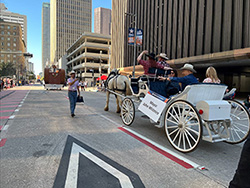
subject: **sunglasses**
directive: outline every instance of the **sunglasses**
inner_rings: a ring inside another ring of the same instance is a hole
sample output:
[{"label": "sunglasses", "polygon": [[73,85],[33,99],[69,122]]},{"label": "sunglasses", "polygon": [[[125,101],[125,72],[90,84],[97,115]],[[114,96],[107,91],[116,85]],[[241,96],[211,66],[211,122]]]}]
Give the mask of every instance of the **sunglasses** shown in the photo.
[{"label": "sunglasses", "polygon": [[169,73],[172,74],[176,74],[173,72]]}]

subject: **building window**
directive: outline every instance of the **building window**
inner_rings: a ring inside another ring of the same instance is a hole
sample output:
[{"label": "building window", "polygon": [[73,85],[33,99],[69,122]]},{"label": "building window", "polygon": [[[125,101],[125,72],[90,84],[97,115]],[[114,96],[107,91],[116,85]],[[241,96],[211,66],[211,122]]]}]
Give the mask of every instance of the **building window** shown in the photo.
[{"label": "building window", "polygon": [[16,35],[16,32],[13,32],[13,35]]},{"label": "building window", "polygon": [[1,40],[4,40],[4,37],[1,37]]},{"label": "building window", "polygon": [[14,38],[13,41],[16,42],[16,38]]},{"label": "building window", "polygon": [[0,54],[2,55],[0,56],[4,58],[4,54]]},{"label": "building window", "polygon": [[10,63],[10,60],[7,60],[8,63]]},{"label": "building window", "polygon": [[7,29],[10,29],[10,26],[7,26]]},{"label": "building window", "polygon": [[1,60],[1,63],[5,62],[3,61],[5,60]]},{"label": "building window", "polygon": [[4,31],[1,31],[1,34],[4,35]]},{"label": "building window", "polygon": [[13,43],[13,46],[16,47],[16,43]]},{"label": "building window", "polygon": [[4,29],[4,25],[1,25],[1,29]]},{"label": "building window", "polygon": [[8,53],[7,57],[10,58],[10,55]]},{"label": "building window", "polygon": [[16,60],[13,60],[13,63],[16,63]]},{"label": "building window", "polygon": [[16,58],[16,55],[13,55],[13,58]]},{"label": "building window", "polygon": [[7,40],[10,41],[10,38],[8,36]]},{"label": "building window", "polygon": [[8,35],[10,35],[10,32],[7,32]]},{"label": "building window", "polygon": [[1,45],[4,46],[4,42],[1,42]]},{"label": "building window", "polygon": [[10,43],[7,43],[7,46],[10,46]]},{"label": "building window", "polygon": [[13,29],[16,30],[16,26],[14,26]]}]

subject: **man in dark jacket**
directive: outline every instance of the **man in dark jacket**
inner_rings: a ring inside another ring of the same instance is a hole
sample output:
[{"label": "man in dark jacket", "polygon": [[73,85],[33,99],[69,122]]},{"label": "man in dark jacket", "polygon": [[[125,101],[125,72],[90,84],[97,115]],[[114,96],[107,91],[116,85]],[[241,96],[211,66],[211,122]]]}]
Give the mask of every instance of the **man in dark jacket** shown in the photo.
[{"label": "man in dark jacket", "polygon": [[189,85],[193,84],[198,83],[198,82],[197,78],[192,74],[197,72],[193,69],[193,65],[189,64],[185,64],[181,69],[182,71],[182,75],[185,77],[168,77],[170,78],[159,77],[160,80],[167,80],[173,82],[177,82],[182,84],[182,90],[184,90],[187,85]]}]

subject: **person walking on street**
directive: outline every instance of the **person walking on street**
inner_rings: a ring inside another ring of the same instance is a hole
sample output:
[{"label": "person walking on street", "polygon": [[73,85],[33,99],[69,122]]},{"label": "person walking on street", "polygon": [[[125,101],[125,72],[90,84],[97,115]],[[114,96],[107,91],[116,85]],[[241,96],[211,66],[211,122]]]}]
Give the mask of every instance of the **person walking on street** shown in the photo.
[{"label": "person walking on street", "polygon": [[213,67],[208,67],[207,71],[206,72],[206,79],[203,80],[203,83],[215,83],[220,84],[221,82],[217,75],[216,69]]},{"label": "person walking on street", "polygon": [[75,116],[75,113],[74,113],[76,105],[77,99],[77,90],[78,92],[79,97],[80,95],[79,82],[77,78],[75,78],[75,71],[71,71],[70,74],[71,77],[69,78],[67,82],[69,86],[68,89],[68,95],[70,103],[70,109],[72,118],[73,117]]}]

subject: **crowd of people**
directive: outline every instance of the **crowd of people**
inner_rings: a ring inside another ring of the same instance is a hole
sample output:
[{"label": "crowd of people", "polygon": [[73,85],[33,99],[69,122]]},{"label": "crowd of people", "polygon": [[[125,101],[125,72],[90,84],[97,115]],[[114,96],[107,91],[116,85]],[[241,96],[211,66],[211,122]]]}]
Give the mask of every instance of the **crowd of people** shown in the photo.
[{"label": "crowd of people", "polygon": [[26,80],[18,80],[7,77],[2,77],[4,78],[0,78],[0,91],[1,91],[5,89],[7,90],[8,89],[12,88],[16,86],[20,86],[29,84],[30,83]]}]

